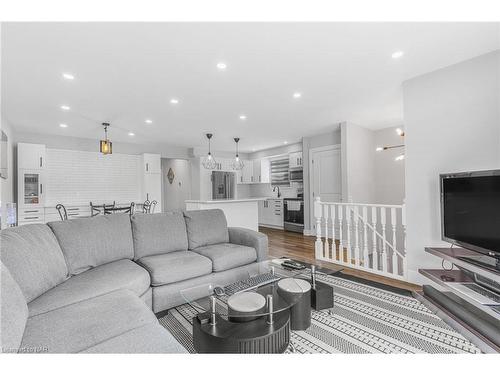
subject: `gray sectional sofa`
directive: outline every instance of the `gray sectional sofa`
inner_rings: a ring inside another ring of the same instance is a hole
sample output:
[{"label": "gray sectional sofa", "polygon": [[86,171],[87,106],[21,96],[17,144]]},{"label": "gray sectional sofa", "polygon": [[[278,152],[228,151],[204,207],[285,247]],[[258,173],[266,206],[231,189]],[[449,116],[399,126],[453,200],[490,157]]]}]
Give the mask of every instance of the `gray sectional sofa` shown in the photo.
[{"label": "gray sectional sofa", "polygon": [[226,284],[246,276],[255,263],[267,259],[268,253],[267,237],[260,233],[241,228],[228,228],[224,214],[220,209],[156,214],[121,214],[30,225],[2,230],[0,238],[1,276],[1,352],[109,353],[183,353],[185,349],[159,324],[155,315],[184,302],[180,290],[205,283]]}]

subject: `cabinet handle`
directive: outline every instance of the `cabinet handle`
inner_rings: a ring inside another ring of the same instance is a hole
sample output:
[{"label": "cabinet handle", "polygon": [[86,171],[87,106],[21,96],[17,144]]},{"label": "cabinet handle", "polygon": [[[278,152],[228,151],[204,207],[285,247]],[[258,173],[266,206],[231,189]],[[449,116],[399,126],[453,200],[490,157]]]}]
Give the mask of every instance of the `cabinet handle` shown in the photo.
[{"label": "cabinet handle", "polygon": [[261,176],[259,174],[259,182],[261,182]]},{"label": "cabinet handle", "polygon": [[39,217],[26,217],[23,219],[28,220],[35,219],[39,219]]},{"label": "cabinet handle", "polygon": [[38,210],[25,210],[24,213],[34,213],[38,212]]},{"label": "cabinet handle", "polygon": [[149,163],[146,163],[146,171],[149,171]]},{"label": "cabinet handle", "polygon": [[43,165],[43,159],[44,158],[40,157],[40,167],[44,166]]},{"label": "cabinet handle", "polygon": [[44,185],[40,184],[40,195],[44,194],[43,193],[43,186]]}]

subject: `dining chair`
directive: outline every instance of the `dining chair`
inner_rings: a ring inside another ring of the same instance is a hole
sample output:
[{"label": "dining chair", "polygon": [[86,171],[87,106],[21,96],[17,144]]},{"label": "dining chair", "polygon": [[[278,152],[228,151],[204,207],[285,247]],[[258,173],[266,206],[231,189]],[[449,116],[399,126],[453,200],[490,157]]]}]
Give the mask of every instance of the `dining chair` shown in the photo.
[{"label": "dining chair", "polygon": [[98,215],[102,212],[101,209],[102,206],[93,205],[93,204],[94,203],[90,202],[91,213],[91,217],[93,217]]},{"label": "dining chair", "polygon": [[149,213],[151,206],[151,202],[148,200],[144,201],[144,202],[142,206],[142,209],[143,213]]},{"label": "dining chair", "polygon": [[57,204],[56,206],[56,210],[57,210],[62,221],[68,220],[68,216],[67,213],[65,206],[61,204]]},{"label": "dining chair", "polygon": [[108,205],[104,204],[103,205],[103,211],[104,215],[112,214],[116,212],[115,207],[116,207],[116,203],[114,200],[113,203]]}]

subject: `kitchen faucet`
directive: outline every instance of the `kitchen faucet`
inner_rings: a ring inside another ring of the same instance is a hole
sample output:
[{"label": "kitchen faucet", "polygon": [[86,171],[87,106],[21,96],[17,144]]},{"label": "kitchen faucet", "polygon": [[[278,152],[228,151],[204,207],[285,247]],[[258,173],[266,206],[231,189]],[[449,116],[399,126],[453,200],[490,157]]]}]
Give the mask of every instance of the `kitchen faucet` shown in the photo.
[{"label": "kitchen faucet", "polygon": [[279,186],[275,186],[273,187],[273,191],[274,193],[277,187],[278,191],[277,197],[280,198],[281,196],[281,194]]}]

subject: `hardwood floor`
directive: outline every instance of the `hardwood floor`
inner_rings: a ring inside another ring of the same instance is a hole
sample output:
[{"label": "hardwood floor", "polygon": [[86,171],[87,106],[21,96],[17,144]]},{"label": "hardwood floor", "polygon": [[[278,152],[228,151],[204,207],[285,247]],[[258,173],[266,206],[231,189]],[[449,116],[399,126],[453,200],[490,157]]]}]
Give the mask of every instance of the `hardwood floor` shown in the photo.
[{"label": "hardwood floor", "polygon": [[297,233],[263,227],[259,227],[259,231],[267,235],[269,240],[269,250],[270,256],[278,258],[282,257],[286,257],[328,268],[335,269],[344,268],[343,273],[395,287],[412,291],[422,291],[420,286],[402,281],[396,280],[343,266],[342,267],[328,262],[317,261],[314,256],[314,247],[315,237],[311,236],[307,236]]}]

